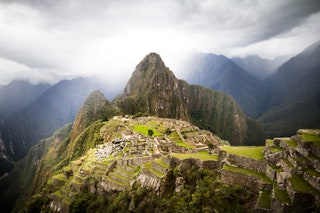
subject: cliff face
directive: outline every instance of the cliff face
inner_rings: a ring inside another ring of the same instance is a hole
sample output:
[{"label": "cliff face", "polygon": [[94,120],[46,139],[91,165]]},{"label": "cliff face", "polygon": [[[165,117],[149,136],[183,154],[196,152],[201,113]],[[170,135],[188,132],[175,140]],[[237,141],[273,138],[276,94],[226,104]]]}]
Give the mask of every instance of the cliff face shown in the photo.
[{"label": "cliff face", "polygon": [[114,102],[125,114],[135,114],[140,112],[158,116],[185,120],[190,121],[199,127],[207,129],[225,139],[229,140],[231,144],[238,145],[245,144],[248,140],[248,119],[233,99],[219,92],[208,89],[200,86],[190,85],[184,81],[177,79],[172,72],[165,65],[158,54],[152,53],[144,58],[137,66],[126,86],[122,95],[115,99]]}]

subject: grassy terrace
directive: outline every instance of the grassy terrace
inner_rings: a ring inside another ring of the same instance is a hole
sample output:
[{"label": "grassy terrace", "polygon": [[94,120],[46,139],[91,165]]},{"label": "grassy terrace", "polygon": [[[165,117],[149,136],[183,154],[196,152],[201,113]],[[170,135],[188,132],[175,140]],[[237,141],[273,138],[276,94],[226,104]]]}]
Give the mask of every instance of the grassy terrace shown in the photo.
[{"label": "grassy terrace", "polygon": [[161,166],[168,169],[169,167],[167,164],[163,162],[161,158],[153,160]]},{"label": "grassy terrace", "polygon": [[291,204],[291,201],[289,196],[285,190],[279,189],[276,185],[274,188],[274,195],[275,197],[280,203],[285,204]]},{"label": "grassy terrace", "polygon": [[156,170],[152,167],[152,162],[151,161],[146,163],[142,166],[147,169],[156,175],[161,178],[162,177],[166,174],[163,174]]},{"label": "grassy terrace", "polygon": [[186,143],[184,143],[180,137],[177,132],[172,132],[168,137],[169,139],[173,141],[179,146],[185,147],[188,148],[192,148],[190,149],[194,148],[194,147]]},{"label": "grassy terrace", "polygon": [[266,142],[266,147],[273,153],[280,152],[284,150],[279,146],[277,145],[274,145],[273,140],[269,139],[267,139]]},{"label": "grassy terrace", "polygon": [[315,135],[305,134],[301,134],[300,136],[302,140],[309,142],[313,142],[315,144],[320,146],[320,137]]},{"label": "grassy terrace", "polygon": [[311,175],[309,176],[320,177],[320,173],[318,172],[314,169],[313,168],[309,168],[306,172],[307,172],[307,174]]},{"label": "grassy terrace", "polygon": [[258,199],[258,206],[264,208],[269,209],[271,206],[271,192],[269,191],[264,190],[260,192]]},{"label": "grassy terrace", "polygon": [[264,151],[264,146],[222,146],[221,149],[229,153],[230,154],[237,155],[254,159],[261,160],[262,160],[264,156],[263,149]]},{"label": "grassy terrace", "polygon": [[153,132],[153,136],[160,136],[164,134],[162,134],[156,130],[156,129],[146,125],[135,124],[137,125],[134,125],[132,129],[136,132],[140,133],[146,136],[148,136],[148,130],[152,130]]},{"label": "grassy terrace", "polygon": [[298,144],[297,143],[296,141],[292,140],[284,140],[292,149],[296,148]]},{"label": "grassy terrace", "polygon": [[240,173],[253,176],[258,178],[261,179],[262,182],[267,183],[271,183],[272,181],[264,174],[255,172],[251,170],[246,169],[238,167],[235,167],[228,165],[225,164],[223,167],[224,170],[227,170]]},{"label": "grassy terrace", "polygon": [[300,176],[299,176],[295,175],[297,176],[293,176],[287,180],[292,184],[293,189],[298,192],[308,193],[312,192],[311,193],[318,195],[320,195],[320,192],[314,188]]},{"label": "grassy terrace", "polygon": [[218,160],[218,156],[214,155],[210,155],[209,153],[200,152],[202,153],[185,154],[177,153],[172,153],[171,156],[183,160],[183,159],[194,158],[202,160],[213,160],[217,161]]}]

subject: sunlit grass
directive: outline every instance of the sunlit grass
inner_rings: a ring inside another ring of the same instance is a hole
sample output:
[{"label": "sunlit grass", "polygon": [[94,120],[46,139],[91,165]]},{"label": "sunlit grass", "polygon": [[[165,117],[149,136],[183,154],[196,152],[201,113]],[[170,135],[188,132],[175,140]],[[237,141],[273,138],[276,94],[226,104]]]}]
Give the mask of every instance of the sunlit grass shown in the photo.
[{"label": "sunlit grass", "polygon": [[230,154],[237,155],[241,156],[255,159],[260,160],[262,160],[264,156],[263,149],[264,151],[264,146],[222,146],[221,149],[229,153]]},{"label": "sunlit grass", "polygon": [[218,160],[218,156],[216,155],[211,155],[207,153],[196,153],[188,154],[176,153],[172,153],[171,156],[174,157],[175,157],[182,160],[185,159],[190,158],[194,158],[202,160]]},{"label": "sunlit grass", "polygon": [[315,135],[305,134],[301,134],[301,138],[305,141],[312,142],[318,145],[320,145],[320,137]]},{"label": "sunlit grass", "polygon": [[271,183],[270,177],[269,179],[265,174],[264,174],[252,171],[252,170],[245,169],[240,167],[235,167],[228,165],[225,164],[223,167],[224,170],[227,170],[240,173],[250,175],[256,177],[260,179],[264,182],[267,183]]},{"label": "sunlit grass", "polygon": [[194,148],[194,147],[189,144],[183,142],[181,138],[180,137],[177,132],[173,132],[167,137],[174,142],[179,146],[180,146],[191,149]]},{"label": "sunlit grass", "polygon": [[311,192],[315,194],[320,195],[320,192],[314,188],[300,176],[296,175],[289,178],[288,177],[288,182],[289,180],[291,184],[295,191],[300,192],[309,193]]},{"label": "sunlit grass", "polygon": [[151,130],[153,131],[153,136],[161,136],[162,134],[155,129],[149,126],[137,124],[135,125],[134,125],[132,129],[136,132],[140,133],[146,136],[148,136],[148,131]]}]

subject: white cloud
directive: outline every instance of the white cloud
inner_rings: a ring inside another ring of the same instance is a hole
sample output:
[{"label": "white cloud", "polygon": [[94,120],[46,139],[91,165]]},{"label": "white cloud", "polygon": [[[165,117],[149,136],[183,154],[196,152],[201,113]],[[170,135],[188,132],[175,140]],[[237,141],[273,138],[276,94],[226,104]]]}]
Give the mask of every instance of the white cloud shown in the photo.
[{"label": "white cloud", "polygon": [[10,83],[13,79],[26,80],[33,84],[43,83],[45,82],[53,84],[60,80],[65,79],[69,79],[73,77],[73,76],[62,75],[58,75],[54,70],[41,69],[31,68],[23,64],[1,58],[0,59],[0,66],[1,80],[2,80],[1,84],[6,84]]},{"label": "white cloud", "polygon": [[[93,75],[100,72],[111,81],[126,81],[135,67],[144,56],[150,52],[158,52],[166,63],[173,71],[178,70],[186,54],[191,51],[199,51],[230,55],[241,55],[257,53],[264,57],[268,57],[299,52],[318,38],[320,29],[319,13],[314,13],[320,9],[319,1],[309,0],[310,4],[302,4],[297,0],[269,1],[234,0],[222,1],[205,0],[201,1],[193,0],[157,0],[153,1],[141,0],[134,1],[124,0],[115,1],[99,0],[74,0],[56,1],[44,0],[38,1],[18,0],[0,2],[0,57],[9,61],[27,66],[25,73],[37,70],[53,70],[58,75]],[[2,68],[0,78],[0,85],[16,75],[5,73]],[[2,67],[9,65],[1,59]]]}]

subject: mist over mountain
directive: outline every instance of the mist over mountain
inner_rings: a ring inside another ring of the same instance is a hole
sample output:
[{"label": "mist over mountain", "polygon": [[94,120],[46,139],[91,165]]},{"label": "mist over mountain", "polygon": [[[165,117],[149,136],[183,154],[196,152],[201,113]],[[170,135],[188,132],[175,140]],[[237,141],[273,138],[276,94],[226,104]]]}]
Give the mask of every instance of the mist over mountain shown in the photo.
[{"label": "mist over mountain", "polygon": [[185,67],[187,73],[186,78],[187,81],[193,84],[197,84],[217,90],[233,97],[241,107],[246,114],[254,118],[259,117],[266,108],[265,101],[266,91],[264,82],[240,67],[230,59],[222,55],[208,54],[204,54],[200,53],[193,56],[187,63]]},{"label": "mist over mountain", "polygon": [[13,152],[8,154],[15,160],[18,160],[25,156],[29,148],[34,145],[37,144],[40,139],[50,136],[55,130],[65,124],[73,121],[80,107],[87,96],[94,90],[99,88],[99,86],[95,80],[90,78],[78,78],[71,80],[63,80],[48,89],[31,104],[22,109],[15,112],[7,121],[8,128],[9,128],[11,137],[10,141],[6,141],[6,143],[12,143],[12,148]]},{"label": "mist over mountain", "polygon": [[266,59],[262,58],[257,55],[251,55],[244,57],[245,58],[235,57],[231,58],[231,60],[235,62],[237,64],[243,69],[247,71],[253,75],[261,79],[262,80],[266,78],[277,71],[278,68],[290,58],[289,56],[280,56],[276,57],[273,59]]},{"label": "mist over mountain", "polygon": [[25,107],[30,104],[34,101],[47,89],[52,85],[48,84],[43,84],[45,83],[33,85],[27,81],[19,80],[15,80],[13,81],[7,85],[0,87],[0,111],[2,115],[6,118],[8,118],[15,112]]},{"label": "mist over mountain", "polygon": [[320,78],[320,42],[317,42],[304,50],[303,52],[292,58],[287,62],[281,66],[277,72],[266,81],[269,86],[268,110],[259,119],[267,132],[272,135],[289,135],[296,131],[299,128],[320,128],[320,86],[319,82]]}]

